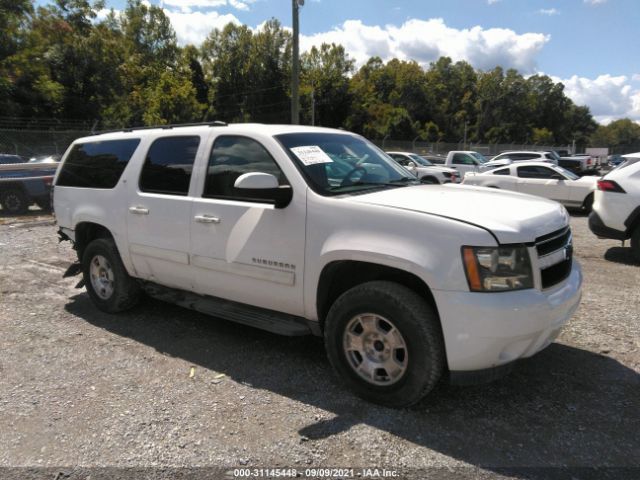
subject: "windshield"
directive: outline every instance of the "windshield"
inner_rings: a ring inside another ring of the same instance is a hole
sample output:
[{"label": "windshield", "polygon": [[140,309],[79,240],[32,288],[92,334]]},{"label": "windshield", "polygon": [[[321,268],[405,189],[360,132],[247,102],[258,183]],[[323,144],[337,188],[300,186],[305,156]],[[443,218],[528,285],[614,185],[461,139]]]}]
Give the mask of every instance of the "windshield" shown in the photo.
[{"label": "windshield", "polygon": [[481,154],[477,152],[469,152],[469,154],[473,157],[481,164],[483,164],[487,162],[488,161],[486,157],[485,157]]},{"label": "windshield", "polygon": [[581,177],[572,172],[562,167],[558,166],[553,166],[553,169],[557,171],[566,177],[571,180],[576,180],[580,178]]},{"label": "windshield", "polygon": [[552,158],[552,159],[556,161],[556,162],[560,160],[560,156],[554,151],[550,151],[549,154]]},{"label": "windshield", "polygon": [[313,133],[300,133],[282,134],[275,137],[283,146],[289,155],[300,168],[312,188],[322,195],[334,195],[376,188],[391,188],[420,183],[416,177],[392,160],[374,145],[361,137],[349,134],[311,132]]},{"label": "windshield", "polygon": [[409,156],[417,165],[422,166],[432,166],[433,164],[428,160],[416,154],[410,154]]}]

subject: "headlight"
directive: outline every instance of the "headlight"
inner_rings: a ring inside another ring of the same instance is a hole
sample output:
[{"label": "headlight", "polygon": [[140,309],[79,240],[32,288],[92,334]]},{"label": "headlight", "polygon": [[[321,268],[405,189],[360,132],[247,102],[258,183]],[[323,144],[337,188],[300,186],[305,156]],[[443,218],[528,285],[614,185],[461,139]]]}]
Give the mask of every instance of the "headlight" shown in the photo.
[{"label": "headlight", "polygon": [[492,247],[472,247],[464,246],[462,250],[463,261],[468,282],[471,291],[485,292],[490,291],[506,291],[533,288],[533,278],[529,254],[526,246]]}]

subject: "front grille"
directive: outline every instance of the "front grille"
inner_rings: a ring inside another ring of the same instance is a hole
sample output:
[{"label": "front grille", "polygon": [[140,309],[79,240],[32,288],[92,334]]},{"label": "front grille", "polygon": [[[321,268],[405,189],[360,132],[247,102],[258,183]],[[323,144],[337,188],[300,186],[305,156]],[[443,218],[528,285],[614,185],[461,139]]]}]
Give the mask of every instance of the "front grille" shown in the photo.
[{"label": "front grille", "polygon": [[571,230],[568,226],[562,229],[537,238],[535,244],[541,266],[549,262],[549,259],[555,260],[556,255],[558,257],[558,261],[540,269],[542,284],[543,289],[549,288],[561,282],[567,278],[571,272],[573,251]]}]

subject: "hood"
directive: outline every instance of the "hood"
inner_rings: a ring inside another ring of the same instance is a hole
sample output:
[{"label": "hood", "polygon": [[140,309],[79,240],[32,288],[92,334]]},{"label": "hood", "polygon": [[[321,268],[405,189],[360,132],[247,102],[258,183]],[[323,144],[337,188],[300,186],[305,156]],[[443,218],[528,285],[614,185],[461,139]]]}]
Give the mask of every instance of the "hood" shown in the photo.
[{"label": "hood", "polygon": [[417,167],[417,170],[426,172],[433,171],[437,171],[451,173],[457,173],[457,170],[447,167],[446,167],[435,165],[431,166],[423,166]]},{"label": "hood", "polygon": [[352,197],[352,201],[392,208],[403,209],[446,217],[475,225],[491,231],[498,239],[501,244],[533,242],[536,238],[560,229],[569,224],[569,217],[565,208],[556,202],[539,197],[519,193],[487,188],[446,184],[448,185],[413,186],[390,189]]}]

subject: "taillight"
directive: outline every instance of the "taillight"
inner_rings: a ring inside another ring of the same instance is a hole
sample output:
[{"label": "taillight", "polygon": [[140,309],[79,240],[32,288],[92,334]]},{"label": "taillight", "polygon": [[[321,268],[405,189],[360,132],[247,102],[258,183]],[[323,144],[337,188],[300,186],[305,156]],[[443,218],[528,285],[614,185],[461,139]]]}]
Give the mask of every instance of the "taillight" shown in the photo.
[{"label": "taillight", "polygon": [[591,165],[592,163],[592,161],[590,157],[588,160],[587,158],[587,165]]},{"label": "taillight", "polygon": [[614,181],[610,180],[597,180],[597,186],[598,190],[610,192],[622,193],[626,193],[624,189]]},{"label": "taillight", "polygon": [[43,177],[43,181],[46,186],[51,186],[53,182],[53,176],[49,176],[51,177]]}]

